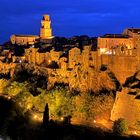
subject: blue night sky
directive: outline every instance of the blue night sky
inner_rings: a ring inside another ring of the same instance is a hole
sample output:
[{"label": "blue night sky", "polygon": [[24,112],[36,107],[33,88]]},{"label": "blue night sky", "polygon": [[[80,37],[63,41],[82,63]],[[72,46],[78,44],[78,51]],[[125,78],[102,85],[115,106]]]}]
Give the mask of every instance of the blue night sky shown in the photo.
[{"label": "blue night sky", "polygon": [[97,36],[102,35],[106,33],[121,33],[124,28],[131,27],[140,27],[140,0],[69,0],[71,1],[65,0],[0,0],[0,43],[3,43],[4,41],[8,41],[11,34],[39,34],[40,26],[40,21],[43,14],[50,14],[52,22],[53,36],[62,36],[69,37],[75,35],[82,35]]}]

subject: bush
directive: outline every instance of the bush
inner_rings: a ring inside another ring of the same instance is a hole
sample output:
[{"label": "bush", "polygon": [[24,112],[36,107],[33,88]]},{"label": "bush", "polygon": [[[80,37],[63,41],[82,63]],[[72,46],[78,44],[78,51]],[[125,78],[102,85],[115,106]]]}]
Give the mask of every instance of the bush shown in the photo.
[{"label": "bush", "polygon": [[135,124],[135,128],[138,130],[140,130],[140,120],[137,120]]},{"label": "bush", "polygon": [[122,118],[119,119],[114,122],[113,131],[115,134],[120,135],[125,134],[123,133],[127,132],[128,128],[126,120]]}]

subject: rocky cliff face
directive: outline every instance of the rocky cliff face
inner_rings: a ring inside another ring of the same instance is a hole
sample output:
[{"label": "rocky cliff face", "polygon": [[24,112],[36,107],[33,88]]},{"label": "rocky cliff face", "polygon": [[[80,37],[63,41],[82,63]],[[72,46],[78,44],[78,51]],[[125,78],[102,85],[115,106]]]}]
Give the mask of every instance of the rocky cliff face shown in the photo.
[{"label": "rocky cliff face", "polygon": [[119,82],[113,73],[109,70],[107,68],[99,70],[98,71],[92,68],[91,69],[83,70],[80,66],[76,66],[75,68],[65,72],[60,70],[50,71],[49,73],[49,77],[48,79],[49,87],[53,87],[55,83],[61,83],[68,84],[70,89],[74,89],[79,90],[83,92],[89,91],[93,91],[94,93],[98,93],[102,91],[102,90],[111,91],[116,91],[121,89],[121,86]]},{"label": "rocky cliff face", "polygon": [[127,78],[123,86],[123,88],[121,92],[117,92],[115,101],[111,114],[111,120],[117,120],[118,118],[122,118],[126,119],[129,124],[129,125],[133,126],[137,124],[140,120],[140,88],[140,72],[138,71],[132,76]]}]

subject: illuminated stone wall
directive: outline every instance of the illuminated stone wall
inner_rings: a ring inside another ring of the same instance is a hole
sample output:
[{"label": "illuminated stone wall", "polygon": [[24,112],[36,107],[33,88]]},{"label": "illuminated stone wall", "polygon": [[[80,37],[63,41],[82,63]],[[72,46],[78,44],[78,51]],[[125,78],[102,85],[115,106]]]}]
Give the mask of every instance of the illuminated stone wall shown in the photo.
[{"label": "illuminated stone wall", "polygon": [[103,38],[105,37],[101,38],[103,37],[98,37],[98,48],[99,48],[103,49],[102,48],[106,49],[106,51],[110,50],[112,47],[119,46],[126,46],[128,48],[134,48],[133,39],[131,38]]},{"label": "illuminated stone wall", "polygon": [[51,22],[50,17],[49,15],[44,15],[42,20],[41,23],[40,36],[41,39],[48,39],[52,38],[52,30],[50,24],[51,26]]},{"label": "illuminated stone wall", "polygon": [[[54,82],[59,82],[57,81],[69,83],[70,87],[73,88],[79,88],[84,91],[92,90],[96,89],[96,85],[98,88],[99,86],[97,82],[102,80],[97,78],[100,76],[96,74],[99,70],[102,64],[103,64],[107,65],[110,70],[114,73],[118,80],[122,83],[124,83],[125,79],[135,73],[138,68],[138,61],[137,50],[133,49],[134,50],[128,49],[124,50],[123,52],[118,48],[114,50],[110,50],[115,53],[99,55],[98,51],[93,51],[91,50],[91,46],[84,46],[84,48],[82,51],[78,48],[77,47],[73,48],[69,51],[69,55],[68,58],[64,57],[61,57],[62,52],[59,52],[52,50],[49,52],[44,52],[42,53],[38,52],[38,48],[33,48],[33,47],[26,49],[25,48],[25,52],[24,59],[29,63],[31,63],[42,67],[47,67],[47,65],[53,61],[57,62],[58,66],[59,64],[59,69],[54,73],[52,77],[49,77],[51,82],[52,78]],[[17,59],[13,56],[13,60]]]},{"label": "illuminated stone wall", "polygon": [[6,74],[10,72],[10,75],[13,76],[14,71],[16,64],[17,63],[12,63],[8,64],[0,62],[0,73]]},{"label": "illuminated stone wall", "polygon": [[12,43],[12,44],[25,45],[33,45],[36,41],[37,38],[38,40],[39,36],[29,35],[12,35],[10,38],[10,39]]},{"label": "illuminated stone wall", "polygon": [[137,69],[137,61],[136,56],[127,56],[119,55],[121,56],[115,55],[102,55],[101,58],[101,64],[103,64],[107,65],[112,72],[114,72],[115,75],[121,83],[125,83],[124,82],[126,79],[128,77],[135,73]]},{"label": "illuminated stone wall", "polygon": [[121,91],[123,92],[118,92],[116,96],[115,102],[111,113],[111,120],[115,121],[116,120],[120,118],[122,118],[126,119],[129,124],[129,125],[134,126],[138,120],[139,122],[140,120],[140,109],[139,104],[140,106],[140,100],[134,98],[136,97],[133,95],[128,94],[129,90],[125,88]]},{"label": "illuminated stone wall", "polygon": [[29,49],[25,49],[25,55],[24,53],[25,57],[25,60],[29,63],[31,63],[36,64],[36,60],[37,60],[36,56],[38,49],[36,48],[27,48]]},{"label": "illuminated stone wall", "polygon": [[118,35],[112,34],[109,35],[109,34],[102,37],[98,37],[98,48],[100,48],[101,53],[103,53],[115,47],[119,46],[123,46],[127,48],[127,49],[140,48],[140,29],[134,28],[135,29],[131,28],[129,29],[125,29],[122,34]]},{"label": "illuminated stone wall", "polygon": [[66,73],[64,72],[67,71],[68,66],[67,59],[66,57],[63,57],[59,59],[59,63],[58,64],[60,65],[60,69],[63,71],[65,71],[62,73]]},{"label": "illuminated stone wall", "polygon": [[36,56],[36,64],[39,65],[41,65],[44,61],[45,63],[45,53],[41,53],[37,52],[35,58]]},{"label": "illuminated stone wall", "polygon": [[62,53],[60,50],[60,52],[52,50],[51,49],[50,53],[49,53],[52,61],[59,62],[59,59]]},{"label": "illuminated stone wall", "polygon": [[[85,70],[89,68],[89,63],[92,63],[90,62],[94,60],[93,59],[91,53],[91,47],[89,46],[84,46],[84,50],[82,52],[82,66],[84,70],[85,68]],[[90,59],[89,60],[89,58],[90,58]]]},{"label": "illuminated stone wall", "polygon": [[52,60],[53,61],[58,62],[59,60],[59,58],[61,54],[61,52],[57,52],[52,50],[49,52],[44,52],[42,53],[38,52],[38,48],[27,48],[29,49],[25,49],[25,55],[24,53],[25,57],[25,58],[27,62],[39,65],[43,63],[49,64]]},{"label": "illuminated stone wall", "polygon": [[82,59],[81,52],[79,48],[76,47],[72,49],[69,51],[69,68],[74,68],[74,66],[80,63],[81,65]]}]

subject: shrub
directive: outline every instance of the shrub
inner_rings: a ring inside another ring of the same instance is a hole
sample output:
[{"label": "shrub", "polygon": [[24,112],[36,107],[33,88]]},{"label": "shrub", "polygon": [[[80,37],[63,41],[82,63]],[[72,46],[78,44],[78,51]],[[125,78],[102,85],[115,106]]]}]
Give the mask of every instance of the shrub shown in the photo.
[{"label": "shrub", "polygon": [[140,130],[140,120],[137,120],[135,124],[135,128],[138,130]]},{"label": "shrub", "polygon": [[128,128],[126,120],[122,118],[120,118],[114,122],[113,131],[115,134],[120,135],[125,134],[123,133],[127,132]]}]

